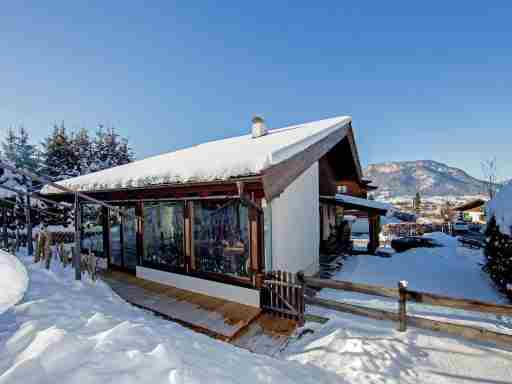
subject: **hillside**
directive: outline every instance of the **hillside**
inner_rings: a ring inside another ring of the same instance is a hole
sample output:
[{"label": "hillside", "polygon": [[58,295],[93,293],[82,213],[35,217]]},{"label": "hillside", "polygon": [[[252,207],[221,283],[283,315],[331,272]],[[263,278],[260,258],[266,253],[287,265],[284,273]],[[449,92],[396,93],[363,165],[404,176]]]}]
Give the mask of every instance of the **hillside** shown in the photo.
[{"label": "hillside", "polygon": [[445,164],[430,160],[421,160],[417,161],[392,162],[369,165],[365,172],[365,177],[372,180],[373,184],[379,187],[376,194],[379,197],[413,196],[418,190],[424,196],[443,196],[448,195],[453,196],[476,195],[484,193],[486,189],[484,182],[473,177],[462,170],[457,168],[451,167]]}]

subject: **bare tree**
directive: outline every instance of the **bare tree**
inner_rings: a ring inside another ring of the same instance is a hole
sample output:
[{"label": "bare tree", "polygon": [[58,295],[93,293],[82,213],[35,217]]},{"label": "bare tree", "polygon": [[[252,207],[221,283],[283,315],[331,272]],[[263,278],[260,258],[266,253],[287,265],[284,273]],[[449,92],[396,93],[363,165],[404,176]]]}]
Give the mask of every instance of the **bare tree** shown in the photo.
[{"label": "bare tree", "polygon": [[486,194],[487,192],[490,199],[495,197],[497,186],[497,167],[496,156],[487,160],[481,161],[482,172],[484,177],[484,181],[486,185]]}]

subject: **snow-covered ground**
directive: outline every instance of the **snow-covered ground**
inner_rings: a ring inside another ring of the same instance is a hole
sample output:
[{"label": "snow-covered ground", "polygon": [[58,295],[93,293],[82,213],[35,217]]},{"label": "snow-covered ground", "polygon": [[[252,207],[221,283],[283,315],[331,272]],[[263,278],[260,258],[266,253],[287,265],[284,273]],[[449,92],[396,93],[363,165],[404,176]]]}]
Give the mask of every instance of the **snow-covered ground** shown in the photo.
[{"label": "snow-covered ground", "polygon": [[[93,283],[89,281],[75,282],[70,268],[63,270],[55,264],[50,272],[39,265],[34,265],[29,258],[21,258],[29,273],[30,284],[23,301],[0,316],[0,383],[49,383],[83,384],[94,383],[134,383],[138,384],[177,383],[322,383],[345,382],[332,373],[318,367],[254,354],[189,330],[175,323],[162,319],[126,303],[110,290],[108,286],[100,281]],[[0,260],[8,259],[2,252]]]},{"label": "snow-covered ground", "polygon": [[[81,282],[74,281],[71,268],[64,270],[55,263],[49,272],[26,257],[20,257],[28,272],[30,283],[22,301],[0,315],[0,383],[103,383],[244,383],[463,383],[487,382],[498,384],[510,382],[512,375],[512,352],[435,333],[411,329],[405,333],[395,332],[393,323],[376,321],[320,309],[309,308],[309,312],[321,314],[331,319],[325,324],[307,323],[305,327],[314,331],[292,339],[287,348],[274,358],[251,353],[192,331],[172,322],[164,320],[124,302],[101,281],[93,283],[86,279]],[[0,260],[8,259],[6,254],[0,252]]]},{"label": "snow-covered ground", "polygon": [[[396,323],[368,319],[308,305],[307,311],[311,314],[330,318],[325,325],[307,323],[306,328],[311,327],[316,331],[290,344],[283,354],[283,358],[314,364],[334,372],[352,383],[512,383],[512,349],[506,350],[440,333],[435,333],[409,327],[406,333],[396,331]],[[343,269],[334,278],[342,280],[392,287],[396,287],[399,280],[409,280],[411,289],[433,292],[454,297],[464,297],[501,303],[505,300],[497,293],[487,275],[480,270],[481,252],[458,247],[455,239],[442,234],[432,234],[446,247],[429,249],[416,249],[386,258],[367,256],[356,256],[348,258]],[[452,322],[463,321],[468,324],[490,328],[499,332],[512,332],[512,319],[427,306],[408,303],[408,312]],[[320,297],[372,307],[396,310],[396,301],[352,293],[325,289],[320,292]]]},{"label": "snow-covered ground", "polygon": [[0,315],[21,300],[28,286],[28,278],[26,270],[22,263],[15,257],[1,250],[0,251]]},{"label": "snow-covered ground", "polygon": [[[400,280],[408,280],[410,290],[420,291],[439,294],[456,298],[465,298],[507,305],[507,299],[498,292],[487,274],[482,271],[481,265],[484,261],[482,251],[460,247],[456,238],[440,233],[427,234],[445,246],[437,248],[419,248],[401,253],[395,253],[389,258],[366,256],[349,257],[341,270],[333,278],[335,279],[395,288]],[[487,328],[493,331],[512,334],[512,318],[508,317],[431,306],[408,302],[408,312],[439,320],[458,322]],[[324,289],[320,293],[320,297],[348,302],[381,309],[396,310],[398,306],[396,300],[354,293]]]},{"label": "snow-covered ground", "polygon": [[287,359],[316,365],[337,374],[348,382],[361,384],[402,383],[469,384],[482,383],[503,384],[512,382],[512,350],[505,350],[441,334],[410,328],[404,334],[395,330],[396,324],[385,321],[379,321],[326,310],[317,311],[311,307],[311,312],[327,316],[330,320],[324,325],[306,323],[307,327],[314,326],[315,333],[306,335],[300,340],[291,343],[281,357]]}]

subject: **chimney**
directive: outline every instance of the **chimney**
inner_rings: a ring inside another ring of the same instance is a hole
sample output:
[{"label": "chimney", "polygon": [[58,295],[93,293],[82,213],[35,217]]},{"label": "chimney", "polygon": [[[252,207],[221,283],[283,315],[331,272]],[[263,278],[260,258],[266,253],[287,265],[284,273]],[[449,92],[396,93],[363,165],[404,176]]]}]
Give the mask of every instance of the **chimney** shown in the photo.
[{"label": "chimney", "polygon": [[257,138],[263,136],[267,134],[267,130],[264,119],[262,117],[258,116],[254,116],[252,120],[252,138]]}]

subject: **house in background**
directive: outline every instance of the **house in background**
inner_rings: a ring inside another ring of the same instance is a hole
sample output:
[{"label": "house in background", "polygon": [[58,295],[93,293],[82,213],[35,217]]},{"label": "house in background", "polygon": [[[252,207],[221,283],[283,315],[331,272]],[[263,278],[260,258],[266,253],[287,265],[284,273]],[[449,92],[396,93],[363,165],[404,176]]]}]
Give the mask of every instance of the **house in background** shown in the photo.
[{"label": "house in background", "polygon": [[477,199],[470,201],[454,208],[459,214],[459,219],[468,222],[480,224],[485,224],[486,220],[485,219],[485,212],[484,208],[486,202],[481,199]]},{"label": "house in background", "polygon": [[[82,246],[105,258],[108,268],[131,272],[139,277],[183,289],[258,307],[263,277],[266,272],[276,270],[314,274],[319,271],[319,245],[338,207],[369,209],[373,218],[379,211],[362,197],[345,198],[337,193],[342,185],[347,185],[347,193],[357,190],[357,196],[364,196],[369,184],[363,180],[350,117],[342,116],[268,131],[262,118],[253,119],[252,132],[246,135],[203,144],[59,182],[70,189],[86,193],[119,208],[108,210],[82,201]],[[71,201],[74,197],[46,185],[42,192],[56,200]]]}]

